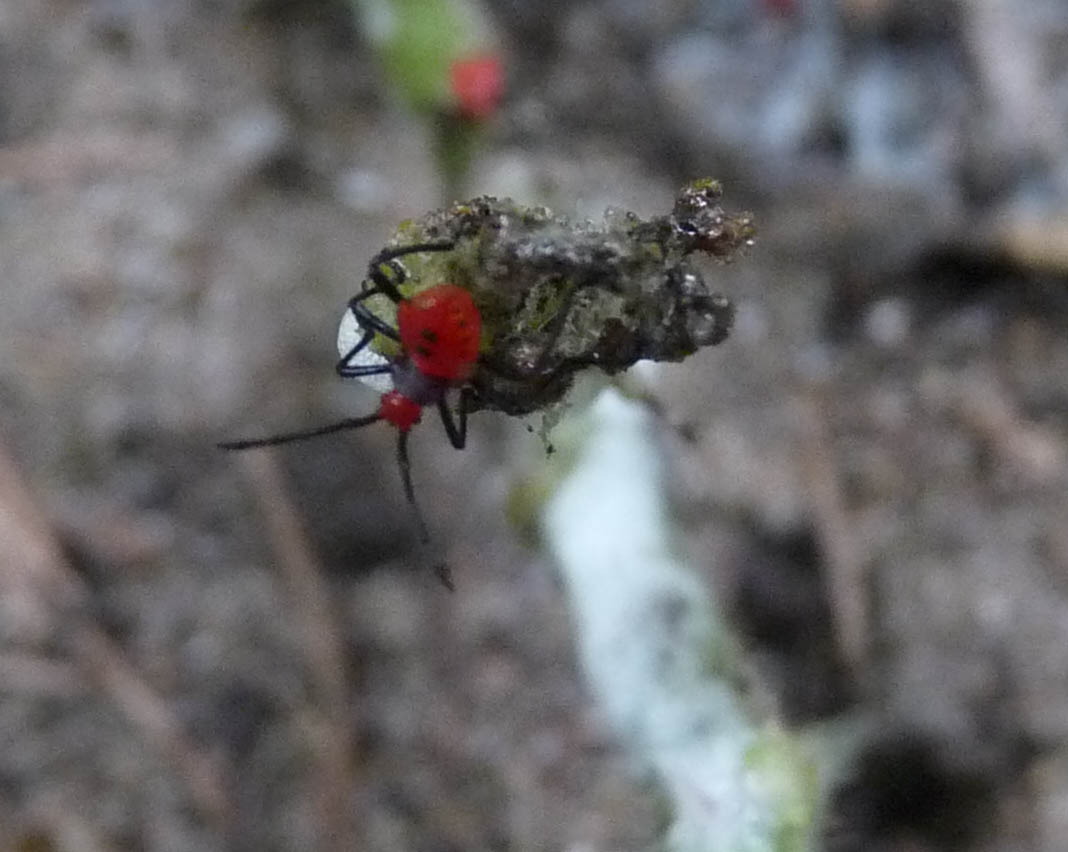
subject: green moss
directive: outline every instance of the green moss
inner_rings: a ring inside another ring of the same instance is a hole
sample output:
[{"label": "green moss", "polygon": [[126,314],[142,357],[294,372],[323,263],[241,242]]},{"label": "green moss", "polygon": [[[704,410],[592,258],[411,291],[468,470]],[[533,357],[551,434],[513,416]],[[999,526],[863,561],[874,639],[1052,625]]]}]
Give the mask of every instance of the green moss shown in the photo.
[{"label": "green moss", "polygon": [[718,180],[711,178],[701,178],[693,181],[688,184],[689,188],[694,191],[716,196],[722,195],[722,185]]},{"label": "green moss", "polygon": [[804,753],[795,738],[780,730],[772,728],[764,732],[745,754],[745,768],[756,776],[756,783],[767,792],[768,798],[777,804],[776,825],[773,833],[775,852],[805,852],[809,849],[819,798],[820,782],[817,768]]},{"label": "green moss", "polygon": [[577,457],[577,449],[572,441],[557,436],[552,446],[553,451],[546,460],[527,475],[518,479],[508,495],[506,506],[506,516],[525,544],[534,548],[539,544],[541,535],[539,524],[540,514],[544,506],[553,495],[568,471],[573,467]]},{"label": "green moss", "polygon": [[[703,251],[725,260],[738,248],[751,220],[726,214],[716,203],[719,183],[705,178],[682,189],[670,214],[646,220],[627,212],[608,212],[602,224],[572,223],[542,207],[526,207],[508,199],[482,197],[455,204],[402,223],[389,244],[394,247],[421,243],[451,243],[451,251],[414,253],[400,258],[409,276],[398,288],[406,298],[433,285],[449,282],[470,291],[482,317],[481,364],[474,378],[478,407],[519,415],[546,410],[561,401],[576,375],[593,365],[612,375],[626,369],[640,359],[677,361],[726,337],[733,312],[727,299],[708,288],[699,272],[686,261],[690,253]],[[376,338],[372,348],[384,355],[396,354],[395,344]],[[383,304],[377,313],[388,322],[395,318],[395,307]]]}]

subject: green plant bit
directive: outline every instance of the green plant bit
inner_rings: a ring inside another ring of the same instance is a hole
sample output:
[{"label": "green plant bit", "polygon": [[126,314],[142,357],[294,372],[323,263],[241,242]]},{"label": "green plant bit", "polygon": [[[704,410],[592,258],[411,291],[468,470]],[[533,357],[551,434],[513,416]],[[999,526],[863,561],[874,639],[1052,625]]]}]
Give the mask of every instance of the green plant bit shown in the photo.
[{"label": "green plant bit", "polygon": [[680,361],[704,346],[719,344],[729,335],[734,309],[727,297],[710,289],[690,256],[701,252],[726,263],[752,242],[756,230],[749,214],[728,214],[719,205],[721,190],[716,180],[695,181],[681,190],[670,213],[644,220],[632,213],[610,210],[602,222],[573,222],[542,207],[524,207],[511,200],[483,197],[455,204],[403,223],[389,245],[452,242],[454,250],[406,257],[406,295],[447,280],[471,291],[483,319],[484,331],[479,368],[473,378],[473,407],[521,415],[548,408],[563,399],[577,372],[593,365],[610,374],[625,370],[639,360]]}]

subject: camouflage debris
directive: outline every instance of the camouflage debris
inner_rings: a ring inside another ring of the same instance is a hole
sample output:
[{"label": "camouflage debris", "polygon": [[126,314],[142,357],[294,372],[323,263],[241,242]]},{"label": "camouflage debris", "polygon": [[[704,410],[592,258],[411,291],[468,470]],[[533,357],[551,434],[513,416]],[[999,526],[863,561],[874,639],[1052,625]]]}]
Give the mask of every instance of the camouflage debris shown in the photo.
[{"label": "camouflage debris", "polygon": [[[456,204],[401,224],[389,245],[454,242],[453,251],[407,255],[402,259],[407,278],[401,289],[407,296],[445,280],[470,290],[484,320],[479,368],[473,378],[475,409],[499,410],[516,416],[542,410],[561,400],[579,370],[595,365],[610,374],[625,370],[639,360],[680,361],[703,346],[718,344],[728,336],[734,309],[727,296],[711,291],[689,256],[699,251],[726,262],[752,241],[755,230],[749,214],[726,214],[719,205],[720,185],[711,179],[690,183],[679,193],[671,213],[645,221],[629,211],[608,210],[602,223],[572,222],[542,207],[525,207],[507,199],[484,197]],[[395,309],[383,296],[370,304],[383,319],[391,320]],[[381,337],[373,345],[381,354],[393,354],[391,342]]]}]

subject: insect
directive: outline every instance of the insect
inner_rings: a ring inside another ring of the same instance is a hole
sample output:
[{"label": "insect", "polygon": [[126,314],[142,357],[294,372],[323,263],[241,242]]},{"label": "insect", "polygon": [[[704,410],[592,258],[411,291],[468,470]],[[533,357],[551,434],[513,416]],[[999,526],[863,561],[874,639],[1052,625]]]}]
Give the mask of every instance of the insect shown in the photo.
[{"label": "insect", "polygon": [[[417,253],[451,251],[452,242],[436,242],[386,248],[372,258],[362,291],[350,299],[339,329],[337,373],[344,378],[360,378],[382,391],[378,409],[374,413],[307,430],[266,437],[219,443],[220,449],[239,450],[288,443],[367,426],[383,420],[397,429],[397,458],[406,499],[411,508],[424,546],[429,543],[430,535],[415,497],[407,443],[411,428],[421,421],[423,407],[436,406],[451,444],[457,449],[465,448],[471,392],[469,384],[479,356],[481,316],[470,293],[455,284],[435,284],[406,299],[398,288],[407,273],[398,258]],[[396,329],[369,309],[367,301],[379,295],[388,299],[396,305]],[[371,345],[378,334],[400,346],[398,355],[387,357],[371,351]],[[448,568],[440,563],[433,567],[441,582],[451,590],[453,586]],[[458,412],[455,418],[447,399],[449,390],[459,388]]]},{"label": "insect", "polygon": [[754,229],[750,215],[725,212],[719,203],[721,188],[714,180],[695,180],[680,190],[669,213],[647,219],[619,210],[606,211],[603,222],[573,221],[550,210],[486,196],[454,204],[400,224],[392,240],[395,245],[447,242],[455,247],[451,252],[415,255],[405,262],[414,280],[425,282],[451,281],[471,293],[482,314],[484,332],[477,367],[471,379],[471,410],[495,410],[515,417],[538,413],[553,419],[577,375],[592,368],[610,374],[622,372],[639,360],[682,361],[703,347],[721,343],[729,333],[734,312],[730,300],[710,287],[692,257],[701,254],[725,263],[752,243]]},{"label": "insect", "polygon": [[[728,337],[734,310],[729,298],[711,290],[689,258],[699,252],[724,263],[753,242],[754,227],[749,214],[729,214],[719,206],[720,184],[704,178],[682,187],[669,214],[644,219],[622,211],[606,211],[604,223],[574,222],[543,208],[485,196],[437,210],[400,224],[389,246],[372,257],[360,292],[351,299],[339,327],[337,372],[344,378],[357,378],[381,393],[377,412],[309,430],[221,444],[224,449],[238,450],[297,441],[385,421],[397,430],[397,457],[405,494],[425,546],[430,537],[413,492],[407,438],[427,406],[436,406],[451,444],[460,450],[466,443],[468,413],[489,409],[518,417],[541,411],[549,424],[578,372],[594,367],[610,375],[627,369],[639,360],[679,361]],[[447,567],[434,567],[443,583],[452,589]],[[455,411],[448,401],[458,391]]]}]

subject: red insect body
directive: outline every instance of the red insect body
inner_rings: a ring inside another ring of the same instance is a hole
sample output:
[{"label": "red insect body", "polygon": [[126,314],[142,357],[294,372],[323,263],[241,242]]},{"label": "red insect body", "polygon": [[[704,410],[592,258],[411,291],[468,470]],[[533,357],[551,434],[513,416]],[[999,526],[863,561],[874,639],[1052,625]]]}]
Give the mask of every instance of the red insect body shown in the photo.
[{"label": "red insect body", "polygon": [[449,283],[429,287],[397,305],[397,324],[402,346],[420,372],[428,376],[450,382],[460,383],[470,378],[476,366],[480,341],[481,319],[479,312],[469,292],[458,286]]},{"label": "red insect body", "polygon": [[[336,369],[342,377],[389,375],[394,388],[382,394],[377,412],[311,429],[260,439],[232,441],[219,444],[224,449],[239,450],[280,444],[364,427],[383,420],[398,430],[398,460],[406,497],[414,513],[423,543],[429,543],[429,534],[415,499],[408,454],[408,433],[421,419],[423,406],[436,405],[453,446],[462,450],[466,441],[468,393],[461,390],[458,426],[446,399],[447,390],[467,383],[475,373],[479,352],[482,317],[469,292],[453,284],[436,284],[405,299],[382,271],[382,265],[405,254],[426,251],[451,251],[453,243],[431,243],[381,251],[369,264],[372,285],[351,300],[338,334],[340,358]],[[400,341],[401,353],[393,359],[375,355],[370,363],[354,363],[354,359],[372,342],[375,332]],[[396,303],[396,330],[368,311],[363,300],[372,295],[384,295]],[[434,566],[435,573],[448,588],[452,586],[447,565],[440,563]]]},{"label": "red insect body", "polygon": [[421,419],[422,406],[397,391],[389,391],[381,396],[379,412],[380,417],[394,426],[401,432],[406,432]]},{"label": "red insect body", "polygon": [[460,114],[465,118],[477,121],[487,119],[495,112],[503,93],[504,85],[503,73],[499,57],[490,54],[470,57],[454,62],[451,67],[451,83]]}]

